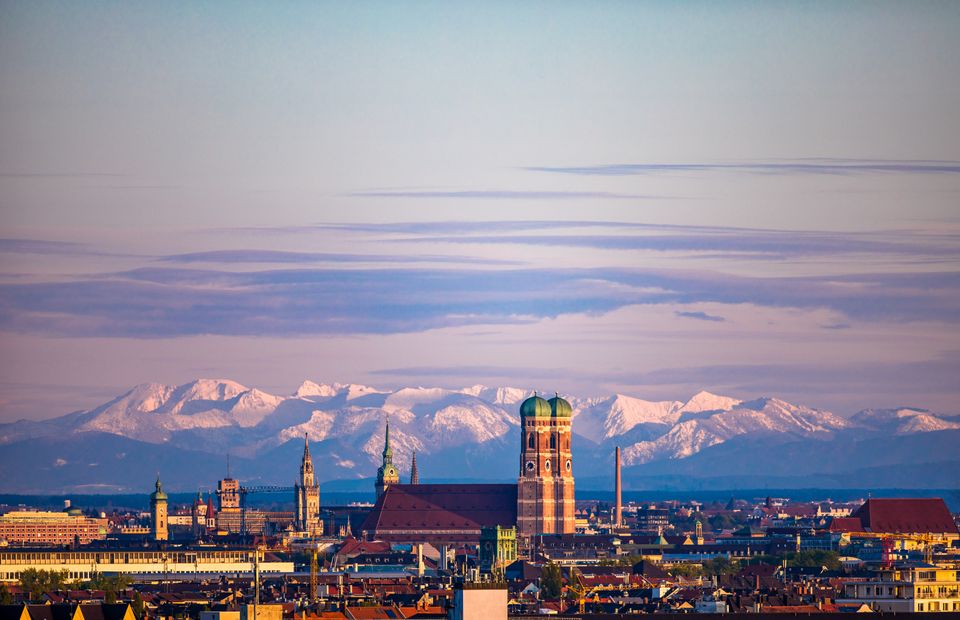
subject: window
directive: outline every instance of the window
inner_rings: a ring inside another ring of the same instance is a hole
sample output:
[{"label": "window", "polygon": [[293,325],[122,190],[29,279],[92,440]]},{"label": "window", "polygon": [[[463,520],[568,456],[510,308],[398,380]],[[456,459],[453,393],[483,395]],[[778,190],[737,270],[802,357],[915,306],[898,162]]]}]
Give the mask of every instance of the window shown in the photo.
[{"label": "window", "polygon": [[532,432],[528,434],[528,448],[533,449],[534,447],[534,432],[533,434]]},{"label": "window", "polygon": [[550,448],[555,450],[556,446],[556,439],[555,435],[551,435],[550,438]]}]

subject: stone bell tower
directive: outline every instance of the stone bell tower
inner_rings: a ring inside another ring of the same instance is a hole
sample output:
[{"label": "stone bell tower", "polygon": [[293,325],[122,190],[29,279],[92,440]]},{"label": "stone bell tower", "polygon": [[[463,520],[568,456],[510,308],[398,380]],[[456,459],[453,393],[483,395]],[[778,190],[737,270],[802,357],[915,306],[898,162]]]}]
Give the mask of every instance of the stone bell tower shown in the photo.
[{"label": "stone bell tower", "polygon": [[322,533],[322,523],[320,519],[320,495],[319,486],[316,482],[314,469],[309,449],[309,438],[305,435],[304,449],[300,469],[300,475],[295,487],[295,526],[298,531],[308,532],[312,535]]}]

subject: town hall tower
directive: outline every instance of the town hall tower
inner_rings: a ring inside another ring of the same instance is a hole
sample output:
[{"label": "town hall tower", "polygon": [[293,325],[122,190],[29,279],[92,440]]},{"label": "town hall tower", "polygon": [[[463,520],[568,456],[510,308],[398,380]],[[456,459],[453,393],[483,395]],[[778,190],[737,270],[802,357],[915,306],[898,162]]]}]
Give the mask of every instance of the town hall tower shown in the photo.
[{"label": "town hall tower", "polygon": [[295,526],[298,531],[307,532],[313,535],[322,533],[322,523],[320,519],[320,495],[319,486],[316,482],[309,447],[308,438],[305,434],[305,442],[304,451],[300,468],[300,477],[295,486]]}]

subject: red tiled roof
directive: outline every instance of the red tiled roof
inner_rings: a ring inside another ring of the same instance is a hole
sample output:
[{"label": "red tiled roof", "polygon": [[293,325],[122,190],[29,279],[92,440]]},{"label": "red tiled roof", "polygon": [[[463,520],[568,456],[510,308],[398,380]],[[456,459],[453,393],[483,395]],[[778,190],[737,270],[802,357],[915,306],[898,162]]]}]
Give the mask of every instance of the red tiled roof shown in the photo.
[{"label": "red tiled roof", "polygon": [[862,532],[864,528],[859,517],[836,517],[831,520],[828,530],[831,532]]},{"label": "red tiled roof", "polygon": [[815,605],[773,606],[775,605],[764,605],[760,608],[762,613],[779,613],[802,614],[821,613],[824,611]]},{"label": "red tiled roof", "polygon": [[868,499],[852,516],[860,519],[865,529],[873,533],[946,533],[957,534],[958,530],[946,505],[942,498],[881,498],[879,499]]},{"label": "red tiled roof", "polygon": [[404,618],[408,619],[429,618],[447,618],[447,615],[443,608],[439,606],[429,606],[421,608],[406,606],[401,606],[400,610]]},{"label": "red tiled roof", "polygon": [[346,616],[354,620],[365,620],[398,619],[402,620],[404,616],[396,606],[380,606],[378,607],[348,607],[346,610]]},{"label": "red tiled roof", "polygon": [[341,556],[347,556],[356,555],[364,553],[386,553],[391,551],[391,547],[389,543],[377,541],[365,541],[352,538],[347,538],[337,552]]},{"label": "red tiled roof", "polygon": [[424,534],[433,534],[432,539],[450,542],[475,542],[479,540],[480,528],[486,526],[515,526],[517,518],[517,486],[513,484],[437,484],[399,485],[389,486],[367,517],[361,529],[382,540],[431,541]]}]

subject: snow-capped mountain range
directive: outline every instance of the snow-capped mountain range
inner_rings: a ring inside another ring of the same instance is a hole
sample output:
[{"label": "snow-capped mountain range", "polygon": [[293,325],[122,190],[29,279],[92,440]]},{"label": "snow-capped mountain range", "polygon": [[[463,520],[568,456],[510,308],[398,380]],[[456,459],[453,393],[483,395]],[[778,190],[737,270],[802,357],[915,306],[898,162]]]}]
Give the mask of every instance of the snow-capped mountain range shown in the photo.
[{"label": "snow-capped mountain range", "polygon": [[[228,380],[199,379],[182,385],[141,384],[101,406],[41,422],[21,421],[0,426],[0,480],[15,480],[24,476],[17,454],[34,454],[34,472],[50,471],[53,479],[70,471],[80,486],[110,480],[115,467],[101,466],[119,459],[129,465],[133,454],[151,454],[160,468],[168,458],[182,464],[200,456],[215,464],[229,453],[251,480],[287,482],[293,477],[304,435],[309,436],[321,481],[373,476],[382,450],[384,420],[389,419],[396,464],[403,470],[415,450],[423,472],[438,478],[500,478],[516,475],[518,404],[534,392],[528,388],[474,386],[461,389],[410,387],[387,391],[357,384],[328,384],[305,381],[290,396],[275,395]],[[572,405],[578,476],[600,476],[609,468],[613,446],[622,446],[624,465],[642,471],[643,467],[708,457],[725,445],[748,446],[737,453],[748,457],[749,447],[803,441],[812,446],[824,446],[841,438],[852,441],[919,435],[960,434],[960,418],[909,408],[863,410],[849,418],[770,397],[746,401],[703,391],[684,401],[649,401],[621,394],[596,399],[565,395]],[[0,491],[35,487],[0,482]],[[93,453],[82,456],[87,443]]]}]

